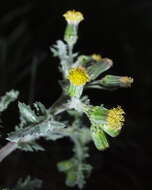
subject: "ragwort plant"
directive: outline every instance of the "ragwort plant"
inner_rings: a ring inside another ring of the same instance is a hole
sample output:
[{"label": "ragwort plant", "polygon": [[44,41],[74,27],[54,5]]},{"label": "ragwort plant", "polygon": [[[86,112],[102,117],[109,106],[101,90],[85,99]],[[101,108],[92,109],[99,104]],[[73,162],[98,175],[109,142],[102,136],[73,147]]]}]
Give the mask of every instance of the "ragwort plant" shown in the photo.
[{"label": "ragwort plant", "polygon": [[[84,18],[82,13],[72,10],[73,11],[68,11],[63,15],[67,23],[64,35],[64,41],[59,40],[52,48],[50,48],[54,56],[59,58],[59,70],[62,74],[62,79],[60,83],[62,89],[62,93],[60,97],[50,108],[46,109],[42,103],[38,102],[34,103],[32,107],[23,103],[19,102],[18,106],[20,114],[20,123],[15,127],[15,131],[9,133],[6,139],[8,142],[0,151],[0,161],[1,161],[12,152],[17,149],[20,149],[26,151],[45,150],[35,141],[41,137],[47,140],[57,140],[61,138],[68,137],[72,140],[74,145],[73,150],[73,157],[58,163],[57,166],[58,170],[66,174],[65,184],[72,187],[77,185],[81,189],[83,188],[87,177],[91,174],[92,166],[87,161],[88,155],[88,143],[93,142],[95,146],[99,151],[103,151],[109,147],[107,136],[115,137],[119,134],[124,123],[124,110],[119,106],[109,109],[106,108],[103,104],[98,106],[91,105],[88,97],[83,95],[84,89],[93,88],[107,90],[114,90],[121,87],[130,87],[133,80],[131,77],[123,76],[107,75],[100,78],[101,74],[111,68],[113,64],[112,60],[106,58],[102,58],[101,55],[96,54],[88,55],[81,55],[73,52],[74,46],[78,39],[78,30],[79,24]],[[17,91],[12,90],[2,97],[0,103],[0,112],[4,111],[7,108],[8,104],[16,99],[18,95]],[[63,112],[67,112],[71,118],[73,122],[66,120],[64,121],[62,116]],[[83,115],[86,115],[90,122],[90,127],[87,126],[82,120]]]}]

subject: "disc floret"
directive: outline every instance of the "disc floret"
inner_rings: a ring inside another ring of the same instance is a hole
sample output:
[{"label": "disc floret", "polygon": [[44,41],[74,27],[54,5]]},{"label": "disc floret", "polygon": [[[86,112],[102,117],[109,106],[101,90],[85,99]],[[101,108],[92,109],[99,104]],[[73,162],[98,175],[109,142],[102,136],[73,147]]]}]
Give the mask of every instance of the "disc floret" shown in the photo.
[{"label": "disc floret", "polygon": [[116,108],[110,109],[108,112],[107,116],[107,120],[108,126],[114,129],[121,129],[121,128],[123,124],[125,119],[124,120],[124,115],[125,113],[123,109],[119,106]]},{"label": "disc floret", "polygon": [[130,77],[124,76],[125,77],[121,77],[120,80],[121,83],[128,87],[130,87],[134,80],[134,79]]},{"label": "disc floret", "polygon": [[79,24],[82,20],[84,20],[83,14],[81,12],[73,10],[70,10],[66,12],[63,16],[64,16],[66,21],[70,24],[75,24],[75,25]]},{"label": "disc floret", "polygon": [[72,68],[69,72],[68,78],[73,85],[78,86],[82,86],[86,84],[86,83],[90,81],[90,78],[85,68],[83,67],[75,67],[77,68]]}]

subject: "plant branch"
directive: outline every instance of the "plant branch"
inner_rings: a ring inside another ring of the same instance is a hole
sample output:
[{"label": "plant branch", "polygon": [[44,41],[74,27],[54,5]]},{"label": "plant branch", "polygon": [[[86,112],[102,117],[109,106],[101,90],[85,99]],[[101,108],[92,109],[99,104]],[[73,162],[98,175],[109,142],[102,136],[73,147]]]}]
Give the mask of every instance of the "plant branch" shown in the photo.
[{"label": "plant branch", "polygon": [[0,162],[6,157],[10,154],[17,149],[17,143],[13,142],[8,142],[10,143],[7,143],[4,147],[0,149]]},{"label": "plant branch", "polygon": [[[48,122],[51,118],[52,113],[53,115],[57,115],[61,113],[66,110],[67,110],[67,108],[66,103],[64,106],[64,104],[68,98],[68,97],[63,94],[62,94],[56,102],[52,105],[50,109],[48,109],[49,116],[48,117],[48,118],[42,121],[38,124],[45,124],[45,122]],[[0,149],[0,162],[7,157],[7,156],[18,148],[18,143],[16,142],[8,142],[5,146]],[[60,130],[61,131],[53,129],[55,130],[51,132],[54,133],[59,133],[63,135],[63,136],[67,135],[67,131],[65,134],[65,131],[60,129]],[[23,136],[20,140],[21,144],[22,142],[27,143],[31,142],[29,141],[25,141],[26,138],[24,137]],[[40,136],[37,138],[35,136],[35,139],[31,138],[30,140],[32,141],[38,139],[38,138],[42,137]],[[27,127],[27,130],[29,130],[29,127]]]}]

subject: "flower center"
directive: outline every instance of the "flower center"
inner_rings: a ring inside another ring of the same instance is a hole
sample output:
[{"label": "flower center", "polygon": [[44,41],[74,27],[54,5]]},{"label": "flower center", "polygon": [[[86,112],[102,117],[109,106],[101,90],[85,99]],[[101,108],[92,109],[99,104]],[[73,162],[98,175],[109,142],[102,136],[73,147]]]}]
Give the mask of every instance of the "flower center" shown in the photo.
[{"label": "flower center", "polygon": [[133,83],[133,78],[129,77],[121,77],[120,80],[122,83],[127,84],[128,84],[128,86],[132,85],[130,84]]},{"label": "flower center", "polygon": [[121,128],[123,124],[125,119],[124,120],[124,115],[125,113],[121,107],[119,106],[116,108],[110,109],[108,112],[107,121],[110,127],[111,126],[113,128],[117,128],[117,129]]},{"label": "flower center", "polygon": [[63,15],[68,23],[71,24],[77,24],[83,20],[84,20],[83,14],[80,12],[74,10],[70,10],[68,11]]},{"label": "flower center", "polygon": [[71,83],[77,86],[80,86],[86,84],[90,79],[88,74],[86,70],[84,69],[86,68],[80,67],[75,67],[77,68],[72,68],[69,72],[69,74],[67,78],[69,79]]}]

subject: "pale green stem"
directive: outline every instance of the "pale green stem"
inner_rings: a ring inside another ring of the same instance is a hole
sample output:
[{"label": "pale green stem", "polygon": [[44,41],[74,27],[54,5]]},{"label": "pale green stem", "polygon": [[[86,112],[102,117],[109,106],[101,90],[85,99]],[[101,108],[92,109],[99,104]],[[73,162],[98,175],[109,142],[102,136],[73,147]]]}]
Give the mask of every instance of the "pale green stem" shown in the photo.
[{"label": "pale green stem", "polygon": [[71,66],[73,63],[73,45],[68,45],[69,55],[69,62]]}]

